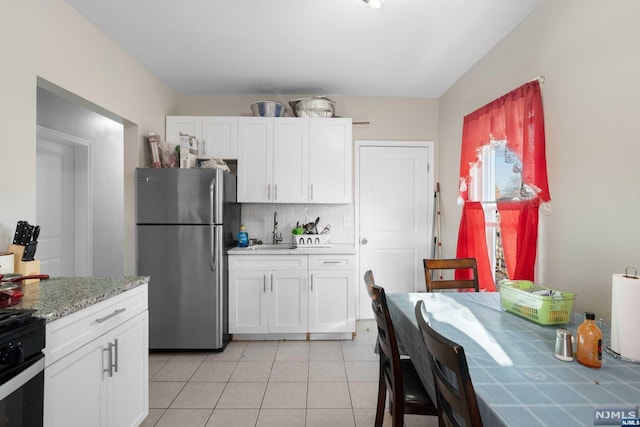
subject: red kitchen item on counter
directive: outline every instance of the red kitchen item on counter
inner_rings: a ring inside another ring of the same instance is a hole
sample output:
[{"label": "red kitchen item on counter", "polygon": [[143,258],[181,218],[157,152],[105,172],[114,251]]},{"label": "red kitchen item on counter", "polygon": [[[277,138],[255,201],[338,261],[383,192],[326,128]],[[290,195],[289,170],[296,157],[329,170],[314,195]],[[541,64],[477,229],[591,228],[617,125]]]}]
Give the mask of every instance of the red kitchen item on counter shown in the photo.
[{"label": "red kitchen item on counter", "polygon": [[7,288],[9,289],[0,289],[0,308],[12,306],[18,304],[21,300],[25,293],[17,289],[13,289]]},{"label": "red kitchen item on counter", "polygon": [[19,283],[23,281],[23,280],[36,279],[46,280],[49,279],[49,275],[45,274],[38,274],[22,276],[20,275],[12,275],[8,278],[4,279],[4,275],[0,273],[0,283]]}]

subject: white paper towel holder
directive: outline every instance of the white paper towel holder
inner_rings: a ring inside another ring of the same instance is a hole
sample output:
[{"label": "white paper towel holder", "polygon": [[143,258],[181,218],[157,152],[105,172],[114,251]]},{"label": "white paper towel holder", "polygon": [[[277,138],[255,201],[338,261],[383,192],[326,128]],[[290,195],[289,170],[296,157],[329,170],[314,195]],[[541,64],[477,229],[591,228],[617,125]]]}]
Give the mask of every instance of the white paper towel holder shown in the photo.
[{"label": "white paper towel holder", "polygon": [[[640,364],[640,360],[636,360],[623,357],[621,354],[612,349],[610,345],[605,346],[605,351],[613,357],[620,360],[631,363]],[[633,267],[625,267],[625,273],[623,277],[631,279],[640,279],[637,273],[637,269]],[[631,269],[633,272],[633,274],[630,274]]]},{"label": "white paper towel holder", "polygon": [[[638,279],[640,278],[637,273],[637,269],[634,267],[626,267],[625,269],[625,273],[623,276],[623,277],[633,279]],[[634,271],[633,272],[633,274],[629,274],[630,270]]]}]

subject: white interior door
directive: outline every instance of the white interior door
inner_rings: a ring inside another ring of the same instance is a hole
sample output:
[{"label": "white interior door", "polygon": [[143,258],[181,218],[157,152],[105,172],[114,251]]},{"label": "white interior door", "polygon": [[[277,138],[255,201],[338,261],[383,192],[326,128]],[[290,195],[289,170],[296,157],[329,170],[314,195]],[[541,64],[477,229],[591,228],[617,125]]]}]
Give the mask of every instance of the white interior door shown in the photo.
[{"label": "white interior door", "polygon": [[401,292],[416,292],[425,288],[422,260],[428,256],[429,243],[432,239],[433,203],[433,173],[430,168],[433,147],[431,143],[407,142],[365,142],[358,143],[359,158],[358,171],[359,271],[359,318],[373,318],[369,298],[364,285],[363,277],[365,272],[371,269],[378,284],[388,293]]},{"label": "white interior door", "polygon": [[48,129],[39,127],[37,140],[36,215],[36,222],[41,228],[38,244],[36,258],[41,260],[41,272],[53,276],[90,276],[92,272],[91,227],[90,204],[89,160],[90,156],[88,144],[72,136]]}]

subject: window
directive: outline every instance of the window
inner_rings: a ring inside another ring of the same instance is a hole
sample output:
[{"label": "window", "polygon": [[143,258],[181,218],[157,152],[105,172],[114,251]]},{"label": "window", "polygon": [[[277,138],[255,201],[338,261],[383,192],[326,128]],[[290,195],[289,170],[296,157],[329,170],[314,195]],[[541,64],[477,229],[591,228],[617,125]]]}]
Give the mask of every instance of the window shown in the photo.
[{"label": "window", "polygon": [[533,280],[536,251],[538,209],[540,202],[550,202],[547,180],[545,149],[544,122],[539,82],[535,80],[520,87],[470,114],[464,118],[460,172],[460,201],[464,204],[458,240],[457,257],[476,257],[481,289],[495,291],[495,281],[503,278],[508,270],[510,279]]},{"label": "window", "polygon": [[473,185],[469,190],[469,200],[482,202],[486,228],[486,239],[490,265],[495,266],[492,270],[493,279],[496,283],[500,280],[508,278],[503,249],[500,236],[500,221],[496,201],[510,201],[528,199],[532,198],[532,193],[525,188],[522,183],[522,162],[515,152],[509,149],[505,140],[492,140],[489,144],[482,146],[478,155],[478,162],[471,168],[471,174]]}]

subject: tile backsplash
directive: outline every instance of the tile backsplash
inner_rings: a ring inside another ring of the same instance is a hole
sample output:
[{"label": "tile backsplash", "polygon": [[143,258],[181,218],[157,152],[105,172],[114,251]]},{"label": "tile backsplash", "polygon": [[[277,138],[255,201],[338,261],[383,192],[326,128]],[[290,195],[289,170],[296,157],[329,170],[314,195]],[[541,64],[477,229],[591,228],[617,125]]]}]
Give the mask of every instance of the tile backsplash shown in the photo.
[{"label": "tile backsplash", "polygon": [[[337,243],[354,244],[355,240],[354,217],[354,205],[324,205],[302,204],[278,204],[245,203],[241,205],[241,221],[246,226],[249,237],[261,240],[265,243],[272,243],[273,234],[274,212],[278,213],[278,230],[282,235],[284,243],[292,242],[291,231],[296,225],[296,221],[301,224],[314,221],[319,217],[318,229],[319,233],[327,225],[331,225],[331,243]],[[345,227],[345,222],[349,224]]]}]

